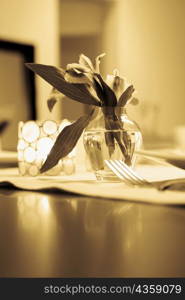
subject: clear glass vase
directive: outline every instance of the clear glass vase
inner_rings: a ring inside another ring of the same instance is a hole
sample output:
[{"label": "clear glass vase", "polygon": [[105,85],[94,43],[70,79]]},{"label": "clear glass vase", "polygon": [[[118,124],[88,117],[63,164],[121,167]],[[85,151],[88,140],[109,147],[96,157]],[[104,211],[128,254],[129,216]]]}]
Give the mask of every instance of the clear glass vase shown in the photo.
[{"label": "clear glass vase", "polygon": [[97,180],[104,181],[113,181],[118,180],[112,172],[107,166],[104,161],[110,159],[119,159],[124,161],[128,165],[134,167],[136,161],[136,157],[135,150],[139,150],[142,144],[142,135],[139,127],[136,122],[135,122],[128,117],[126,110],[120,107],[101,107],[96,109],[94,117],[86,128],[84,132],[83,139],[84,146],[87,156],[89,166],[90,164],[90,168],[95,174]]}]

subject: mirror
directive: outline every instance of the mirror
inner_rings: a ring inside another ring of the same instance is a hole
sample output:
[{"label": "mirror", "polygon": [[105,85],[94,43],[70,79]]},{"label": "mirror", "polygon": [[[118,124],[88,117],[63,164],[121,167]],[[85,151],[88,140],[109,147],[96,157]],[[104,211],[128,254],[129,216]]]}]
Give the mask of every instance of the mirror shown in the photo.
[{"label": "mirror", "polygon": [[35,104],[35,91],[34,76],[24,65],[24,63],[29,61],[34,61],[34,47],[30,45],[25,45],[23,44],[0,40],[0,67],[0,99],[1,103],[0,116],[0,134],[1,146],[3,150],[16,150],[17,145],[17,141],[18,123],[20,120],[25,121],[31,119],[35,119],[36,115]]}]

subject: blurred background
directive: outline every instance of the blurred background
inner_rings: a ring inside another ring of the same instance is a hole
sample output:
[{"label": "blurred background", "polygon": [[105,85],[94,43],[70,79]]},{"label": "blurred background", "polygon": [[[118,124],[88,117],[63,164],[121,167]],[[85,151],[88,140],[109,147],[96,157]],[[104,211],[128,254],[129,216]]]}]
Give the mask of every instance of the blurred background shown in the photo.
[{"label": "blurred background", "polygon": [[184,14],[185,10],[185,0],[31,0],[0,0],[0,101],[1,105],[0,114],[0,122],[8,121],[9,125],[2,128],[1,137],[3,149],[15,150],[17,142],[17,123],[21,120],[50,118],[55,119],[67,118],[73,121],[86,110],[86,106],[67,99],[56,105],[52,113],[48,112],[46,103],[52,87],[41,79],[30,73],[23,65],[27,61],[65,67],[67,63],[77,62],[80,52],[92,58],[105,51],[106,55],[101,64],[101,72],[104,77],[112,72],[114,68],[119,69],[121,75],[134,85],[136,91],[135,95],[140,101],[138,106],[129,106],[128,111],[129,116],[139,124],[143,133],[145,145],[153,147],[173,145],[176,141],[184,146],[185,142],[185,22]]}]

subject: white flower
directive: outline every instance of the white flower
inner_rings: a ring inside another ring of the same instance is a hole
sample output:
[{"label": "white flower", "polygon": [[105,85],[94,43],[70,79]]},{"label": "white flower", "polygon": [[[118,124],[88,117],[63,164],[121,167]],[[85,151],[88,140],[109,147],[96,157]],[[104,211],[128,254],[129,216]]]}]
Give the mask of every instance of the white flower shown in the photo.
[{"label": "white flower", "polygon": [[127,89],[129,85],[126,79],[127,78],[121,77],[119,75],[119,71],[116,69],[114,69],[113,72],[113,74],[108,74],[106,78],[106,82],[109,86],[114,92],[117,98],[117,100],[119,99],[123,92]]},{"label": "white flower", "polygon": [[75,63],[69,64],[67,65],[65,74],[64,75],[64,79],[69,82],[72,83],[78,83],[82,84],[82,83],[90,85],[94,84],[93,83],[93,77],[95,73],[99,73],[99,67],[101,59],[105,54],[103,53],[96,57],[95,62],[95,67],[92,62],[88,57],[83,54],[80,55],[79,59],[79,63]]}]

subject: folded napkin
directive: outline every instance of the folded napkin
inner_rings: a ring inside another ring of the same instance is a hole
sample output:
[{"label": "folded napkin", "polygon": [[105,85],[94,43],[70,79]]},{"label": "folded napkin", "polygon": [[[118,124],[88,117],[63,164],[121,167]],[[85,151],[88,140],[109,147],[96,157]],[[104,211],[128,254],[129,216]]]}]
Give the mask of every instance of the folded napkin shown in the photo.
[{"label": "folded napkin", "polygon": [[156,183],[160,183],[155,186],[157,186],[162,190],[168,190],[181,191],[185,191],[185,170],[183,170],[165,163],[164,164],[163,166],[159,165],[156,166],[146,165],[144,167],[141,165],[137,168],[136,172],[145,178],[149,181]]},{"label": "folded napkin", "polygon": [[[76,174],[68,176],[37,176],[39,177],[19,176],[17,168],[0,169],[0,186],[5,187],[3,186],[11,185],[24,190],[30,190],[34,191],[39,190],[49,191],[57,189],[64,193],[64,192],[68,192],[86,196],[110,199],[122,200],[169,205],[185,205],[185,193],[181,190],[169,190],[161,191],[153,187],[147,187],[129,186],[122,182],[97,182],[94,175],[91,173]],[[160,180],[180,178],[185,178],[185,171],[174,167],[158,166],[146,166],[137,166],[137,172],[149,180],[154,182],[158,181],[160,175]]]}]

